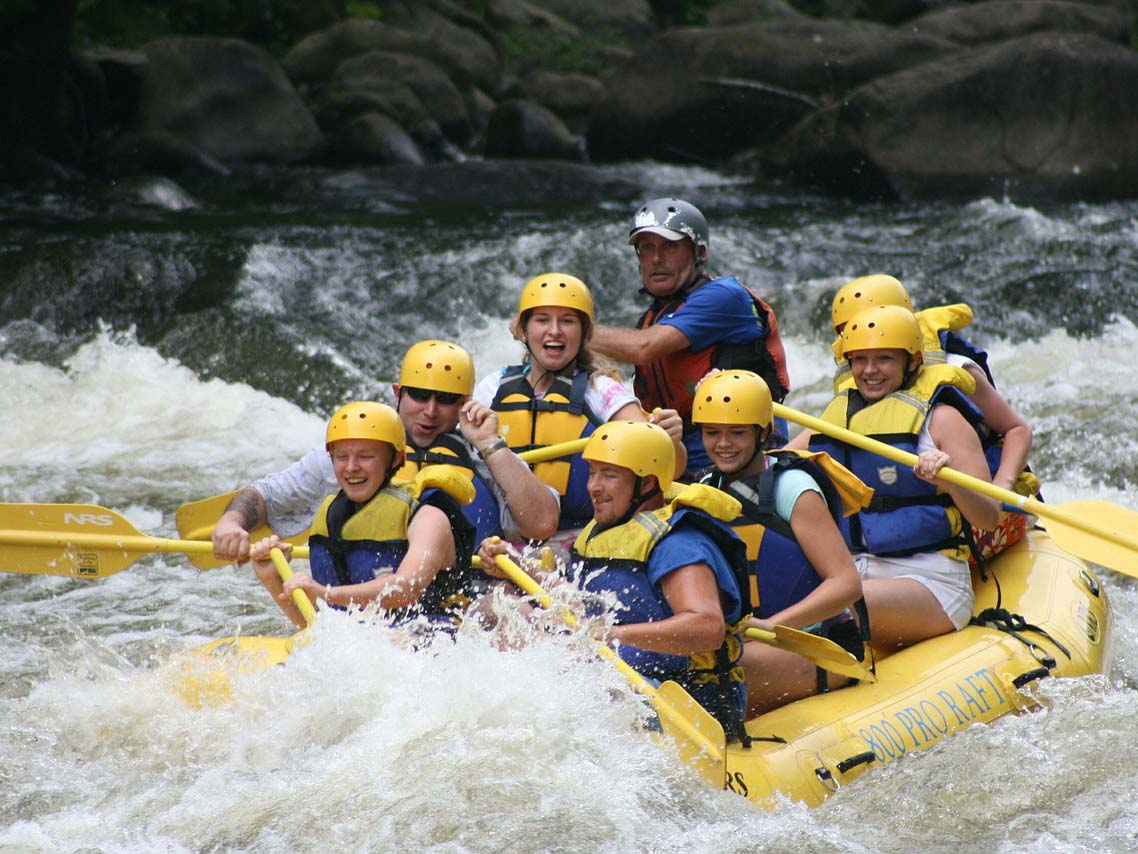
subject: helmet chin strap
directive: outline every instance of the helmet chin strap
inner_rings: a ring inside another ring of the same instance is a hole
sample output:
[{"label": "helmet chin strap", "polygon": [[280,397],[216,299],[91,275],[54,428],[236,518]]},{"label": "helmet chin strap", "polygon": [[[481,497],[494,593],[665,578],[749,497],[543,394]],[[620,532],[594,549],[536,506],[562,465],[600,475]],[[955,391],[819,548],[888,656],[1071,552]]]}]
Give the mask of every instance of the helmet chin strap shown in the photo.
[{"label": "helmet chin strap", "polygon": [[757,457],[758,458],[763,452],[763,445],[770,433],[771,425],[768,425],[764,433],[763,428],[756,425],[755,443],[753,451],[750,457],[741,469],[748,469]]}]

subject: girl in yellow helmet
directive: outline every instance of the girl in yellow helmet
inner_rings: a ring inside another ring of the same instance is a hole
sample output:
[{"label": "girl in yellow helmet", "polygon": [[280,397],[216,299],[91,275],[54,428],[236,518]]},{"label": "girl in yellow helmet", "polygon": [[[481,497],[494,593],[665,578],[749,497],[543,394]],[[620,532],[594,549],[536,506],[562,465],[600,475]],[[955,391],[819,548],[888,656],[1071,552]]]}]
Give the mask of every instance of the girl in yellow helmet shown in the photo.
[{"label": "girl in yellow helmet", "polygon": [[[837,642],[860,659],[864,657],[863,634],[850,609],[861,605],[861,582],[838,526],[846,508],[864,507],[870,491],[859,480],[825,454],[779,451],[763,454],[772,441],[773,423],[772,397],[766,382],[754,372],[731,369],[708,375],[695,390],[691,421],[701,430],[704,447],[713,465],[697,482],[721,489],[739,501],[743,511],[730,524],[746,544],[752,626],[770,631],[778,624],[806,630]],[[845,685],[849,679],[824,671],[800,656],[753,641],[743,646],[742,664],[747,680],[748,717],[754,717],[789,702]]]},{"label": "girl in yellow helmet", "polygon": [[789,444],[792,448],[808,441],[810,448],[827,451],[876,491],[869,506],[848,518],[848,538],[862,581],[874,642],[898,647],[959,629],[969,623],[974,600],[969,565],[968,524],[987,531],[997,526],[1000,508],[994,500],[936,478],[937,472],[946,465],[987,482],[991,478],[980,440],[981,413],[967,398],[975,383],[965,371],[949,365],[924,365],[922,335],[913,312],[898,306],[874,306],[852,317],[842,331],[842,354],[851,367],[852,377],[820,416],[824,420],[918,455],[918,464],[912,469],[806,429]]},{"label": "girl in yellow helmet", "polygon": [[[625,389],[616,377],[597,369],[587,345],[595,320],[594,302],[588,287],[579,278],[561,273],[546,273],[533,278],[523,287],[511,331],[526,349],[522,364],[506,367],[483,379],[474,390],[474,399],[496,411],[504,444],[518,452],[558,444],[591,435],[598,425],[614,420],[652,421],[663,427],[676,442],[678,475],[687,463],[682,441],[682,424],[677,413],[667,410],[647,418],[635,396]],[[586,484],[589,469],[580,454],[536,465],[533,471],[558,494],[560,502],[559,539],[567,541],[593,517]]]},{"label": "girl in yellow helmet", "polygon": [[[925,365],[946,364],[964,369],[972,378],[976,387],[967,396],[983,415],[984,433],[982,440],[993,484],[1026,495],[1038,496],[1039,481],[1027,466],[1033,435],[1031,426],[997,389],[988,362],[988,353],[961,336],[960,331],[972,322],[973,312],[967,304],[944,305],[916,311],[904,284],[891,275],[873,274],[850,280],[837,291],[831,305],[832,326],[838,337],[833,346],[837,365],[834,381],[835,392],[849,376],[849,365],[841,354],[841,334],[847,322],[861,311],[874,306],[901,306],[915,313],[923,338],[923,357]],[[972,530],[981,559],[990,558],[1023,537],[1035,520],[1021,513],[1002,513],[999,526],[992,531]]]}]

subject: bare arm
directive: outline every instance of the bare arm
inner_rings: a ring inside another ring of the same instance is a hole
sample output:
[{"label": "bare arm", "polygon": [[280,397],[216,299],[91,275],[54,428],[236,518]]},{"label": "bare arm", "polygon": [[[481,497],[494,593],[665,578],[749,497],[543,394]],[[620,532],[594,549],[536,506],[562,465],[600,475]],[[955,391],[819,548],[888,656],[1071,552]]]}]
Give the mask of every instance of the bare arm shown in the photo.
[{"label": "bare arm", "polygon": [[436,507],[428,505],[417,510],[408,527],[408,550],[396,571],[363,583],[337,586],[319,584],[308,575],[298,573],[282,585],[280,597],[287,598],[294,588],[303,589],[313,600],[322,598],[330,604],[345,606],[351,604],[364,605],[377,600],[380,606],[386,609],[403,608],[415,603],[441,570],[455,563],[455,545],[449,519],[443,511]]},{"label": "bare arm", "polygon": [[249,532],[267,524],[267,510],[263,497],[255,488],[248,486],[241,489],[234,497],[216,523],[211,537],[216,558],[231,560],[243,560],[248,558],[250,549]]},{"label": "bare arm", "polygon": [[790,523],[797,540],[811,564],[822,579],[822,583],[803,599],[772,615],[765,622],[769,625],[784,625],[796,628],[813,624],[833,616],[850,606],[861,597],[861,582],[846,545],[821,496],[817,492],[809,491],[801,494],[795,504]]},{"label": "bare arm", "polygon": [[589,344],[592,349],[610,358],[633,365],[646,365],[667,355],[690,346],[690,342],[686,335],[675,327],[665,324],[654,324],[643,329],[620,327],[596,326]]},{"label": "bare arm", "polygon": [[674,615],[656,622],[636,623],[614,627],[609,638],[646,650],[679,655],[688,655],[698,652],[717,650],[722,644],[727,630],[714,573],[706,564],[698,563],[680,567],[664,577],[660,587]]},{"label": "bare arm", "polygon": [[[507,447],[491,454],[485,461],[490,473],[503,492],[511,514],[521,536],[530,539],[545,539],[557,531],[560,514],[558,500],[547,485],[537,477],[525,462]],[[480,452],[499,440],[498,413],[472,399],[463,406],[459,422],[463,435]]]},{"label": "bare arm", "polygon": [[809,450],[809,441],[812,435],[816,432],[808,428],[804,428],[788,441],[784,447],[785,449],[800,450]]},{"label": "bare arm", "polygon": [[[948,405],[938,405],[933,408],[929,422],[929,433],[941,453],[926,452],[920,455],[918,464],[914,470],[918,476],[930,481],[935,479],[935,472],[946,465],[985,482],[991,482],[989,469],[977,434],[957,410]],[[957,507],[968,521],[977,528],[987,530],[995,529],[999,519],[999,505],[991,498],[960,486],[937,480],[938,484],[946,489]]]},{"label": "bare arm", "polygon": [[982,371],[970,363],[965,369],[976,381],[976,390],[970,397],[983,414],[985,423],[1004,437],[999,468],[991,480],[999,487],[1011,489],[1017,478],[1026,465],[1033,438],[1031,427],[1027,422],[990,383]]}]

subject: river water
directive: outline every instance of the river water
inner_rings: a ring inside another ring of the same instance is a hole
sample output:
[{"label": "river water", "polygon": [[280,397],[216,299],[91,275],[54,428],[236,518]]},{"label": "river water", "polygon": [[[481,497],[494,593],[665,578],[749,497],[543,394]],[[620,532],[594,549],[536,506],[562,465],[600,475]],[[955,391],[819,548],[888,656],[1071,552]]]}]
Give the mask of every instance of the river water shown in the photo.
[{"label": "river water", "polygon": [[[548,269],[576,273],[594,288],[602,321],[627,325],[640,311],[633,257],[622,238],[637,200],[679,194],[701,205],[711,222],[712,271],[736,274],[774,304],[787,339],[795,407],[816,414],[827,399],[829,297],[848,277],[891,272],[906,282],[920,307],[966,300],[977,312],[972,337],[989,347],[1000,388],[1036,429],[1032,460],[1050,501],[1097,498],[1138,506],[1138,406],[1130,361],[1138,320],[1138,202],[1030,208],[991,198],[966,204],[865,205],[763,189],[703,170],[639,163],[597,171],[616,187],[585,198],[531,180],[496,207],[473,190],[427,204],[383,192],[374,172],[294,171],[176,185],[158,178],[57,192],[0,193],[0,501],[90,504],[115,509],[146,535],[173,536],[178,505],[231,489],[289,462],[321,438],[326,415],[343,400],[379,395],[384,401],[405,346],[424,336],[454,338],[472,350],[480,375],[518,356],[504,328],[523,281]],[[1042,684],[1043,712],[971,729],[934,748],[868,774],[813,812],[792,804],[766,814],[733,794],[710,790],[633,727],[643,708],[582,642],[556,637],[504,654],[473,630],[425,652],[411,652],[404,637],[330,613],[285,667],[231,677],[238,700],[194,709],[177,692],[194,648],[228,633],[286,635],[288,626],[247,569],[196,570],[180,555],[150,556],[100,581],[0,572],[0,852],[383,851],[1131,851],[1138,845],[1138,654],[1138,588],[1122,574],[1100,572],[1115,612],[1115,657],[1109,675]]]}]

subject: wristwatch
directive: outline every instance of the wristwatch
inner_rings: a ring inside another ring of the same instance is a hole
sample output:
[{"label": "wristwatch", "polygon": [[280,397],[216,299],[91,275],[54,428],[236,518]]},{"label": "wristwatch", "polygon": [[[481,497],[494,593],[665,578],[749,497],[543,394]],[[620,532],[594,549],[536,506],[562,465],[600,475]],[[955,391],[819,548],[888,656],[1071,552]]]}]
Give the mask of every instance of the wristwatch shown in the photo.
[{"label": "wristwatch", "polygon": [[480,458],[485,461],[493,454],[499,450],[509,447],[505,438],[499,436],[496,440],[484,449],[478,451]]}]

